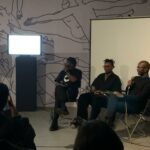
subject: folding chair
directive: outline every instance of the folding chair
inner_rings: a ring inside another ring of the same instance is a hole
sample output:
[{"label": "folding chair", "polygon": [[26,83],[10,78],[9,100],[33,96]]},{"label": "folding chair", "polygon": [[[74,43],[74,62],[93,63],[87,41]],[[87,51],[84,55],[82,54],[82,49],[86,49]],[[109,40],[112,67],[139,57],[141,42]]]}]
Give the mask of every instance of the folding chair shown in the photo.
[{"label": "folding chair", "polygon": [[131,138],[133,134],[137,128],[137,127],[141,121],[149,121],[150,123],[150,98],[149,100],[148,98],[147,103],[143,112],[139,114],[139,118],[136,123],[134,127],[131,132],[130,137]]},{"label": "folding chair", "polygon": [[[138,113],[138,119],[133,128],[131,129],[128,124],[127,118],[128,116],[127,111],[125,114],[125,121],[123,123],[125,124],[129,137],[129,141],[131,142],[132,135],[133,135],[136,130],[138,126],[141,121],[149,121],[150,123],[150,99],[148,99],[144,109],[139,115]],[[126,111],[127,109],[127,104],[125,103]]]}]

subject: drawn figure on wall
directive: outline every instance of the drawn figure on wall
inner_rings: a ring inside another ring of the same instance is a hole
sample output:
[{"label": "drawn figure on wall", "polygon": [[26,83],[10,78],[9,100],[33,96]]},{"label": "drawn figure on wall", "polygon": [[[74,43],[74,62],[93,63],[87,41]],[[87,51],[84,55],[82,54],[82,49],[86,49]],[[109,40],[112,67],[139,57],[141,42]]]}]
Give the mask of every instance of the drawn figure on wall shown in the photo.
[{"label": "drawn figure on wall", "polygon": [[[141,4],[143,4],[147,2],[147,0],[114,0],[73,0],[63,0],[62,3],[62,9],[52,13],[41,14],[40,16],[32,17],[27,18],[25,22],[24,23],[25,26],[31,26],[39,24],[45,24],[54,22],[57,23],[63,22],[67,28],[61,32],[60,30],[54,32],[59,32],[60,35],[64,35],[65,32],[69,32],[67,30],[71,31],[70,32],[69,38],[70,38],[78,42],[84,43],[85,42],[89,42],[89,39],[90,19],[106,17],[117,17],[130,16],[134,14],[134,10],[130,6]],[[42,33],[42,29],[41,27],[41,31]]]}]

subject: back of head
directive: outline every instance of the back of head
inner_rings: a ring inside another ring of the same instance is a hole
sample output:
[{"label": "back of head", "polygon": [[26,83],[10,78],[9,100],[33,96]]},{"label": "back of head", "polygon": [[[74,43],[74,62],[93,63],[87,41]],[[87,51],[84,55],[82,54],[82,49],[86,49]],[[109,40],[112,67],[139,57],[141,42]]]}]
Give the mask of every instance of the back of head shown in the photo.
[{"label": "back of head", "polygon": [[86,123],[80,128],[75,141],[74,150],[124,150],[123,145],[121,141],[114,131],[105,123],[97,120],[93,121],[91,121]]},{"label": "back of head", "polygon": [[7,86],[8,85],[3,84],[5,83],[0,83],[0,111],[2,111],[5,106],[6,105],[9,94],[9,90]]}]

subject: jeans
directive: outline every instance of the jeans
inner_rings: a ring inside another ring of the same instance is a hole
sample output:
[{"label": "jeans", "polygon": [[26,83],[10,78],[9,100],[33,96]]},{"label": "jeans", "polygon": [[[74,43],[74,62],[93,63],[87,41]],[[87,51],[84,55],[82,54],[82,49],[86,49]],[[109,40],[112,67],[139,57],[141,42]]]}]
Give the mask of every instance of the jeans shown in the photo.
[{"label": "jeans", "polygon": [[125,113],[127,107],[127,112],[131,114],[132,113],[139,113],[141,110],[140,102],[137,96],[127,95],[126,95],[123,97],[112,96],[114,95],[108,97],[107,111],[107,115],[110,117],[116,116],[115,115],[116,112]]},{"label": "jeans", "polygon": [[130,113],[139,113],[141,110],[141,104],[138,97],[136,96],[126,95],[123,97],[118,97],[113,95],[107,96],[97,96],[96,95],[92,96],[91,104],[92,106],[91,116],[90,119],[96,119],[99,114],[101,110],[101,108],[107,108],[107,117],[112,119],[116,118],[115,117],[116,112],[125,113],[126,109],[125,104],[126,101],[127,107],[127,112]]}]

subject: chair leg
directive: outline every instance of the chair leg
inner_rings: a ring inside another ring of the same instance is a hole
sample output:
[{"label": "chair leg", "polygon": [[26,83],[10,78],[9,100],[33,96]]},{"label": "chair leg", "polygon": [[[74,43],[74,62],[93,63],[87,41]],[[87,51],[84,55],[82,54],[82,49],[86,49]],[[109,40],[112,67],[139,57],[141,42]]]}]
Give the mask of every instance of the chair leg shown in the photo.
[{"label": "chair leg", "polygon": [[131,138],[133,134],[139,124],[142,119],[141,115],[134,127],[130,135]]},{"label": "chair leg", "polygon": [[131,138],[130,130],[130,127],[128,125],[125,121],[122,121],[125,126],[129,137],[129,142]]},{"label": "chair leg", "polygon": [[139,118],[131,132],[130,131],[131,128],[129,127],[127,117],[126,115],[125,121],[122,121],[125,126],[129,137],[129,141],[131,142],[131,140],[132,136],[140,122],[143,118],[142,117],[141,115],[140,118]]}]

